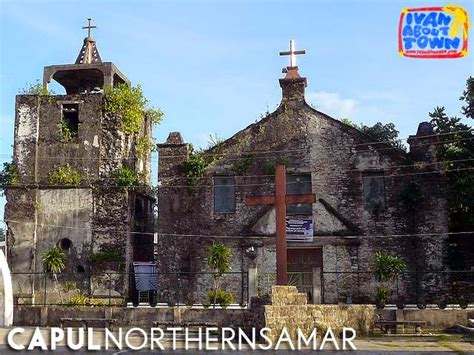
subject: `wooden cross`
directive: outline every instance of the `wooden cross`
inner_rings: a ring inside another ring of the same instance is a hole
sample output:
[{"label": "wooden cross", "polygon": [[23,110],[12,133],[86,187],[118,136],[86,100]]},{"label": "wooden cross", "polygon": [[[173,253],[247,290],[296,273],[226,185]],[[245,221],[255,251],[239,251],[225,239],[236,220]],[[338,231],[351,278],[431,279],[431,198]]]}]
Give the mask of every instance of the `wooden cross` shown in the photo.
[{"label": "wooden cross", "polygon": [[96,26],[91,26],[91,24],[92,18],[88,18],[87,21],[88,19],[88,26],[82,27],[82,29],[87,29],[88,31],[88,37],[90,37],[91,33],[91,29],[96,28],[98,27]]},{"label": "wooden cross", "polygon": [[294,40],[290,40],[290,50],[288,51],[280,52],[279,55],[282,56],[290,56],[290,63],[289,67],[296,67],[296,55],[305,54],[306,54],[305,50],[295,50],[295,44]]},{"label": "wooden cross", "polygon": [[307,204],[316,202],[316,198],[314,194],[286,195],[286,169],[285,165],[279,165],[276,167],[275,178],[275,195],[271,196],[259,196],[247,197],[245,201],[246,205],[250,206],[261,205],[275,205],[276,213],[276,247],[277,281],[277,285],[287,285],[288,281],[287,272],[287,251],[286,228],[286,204]]}]

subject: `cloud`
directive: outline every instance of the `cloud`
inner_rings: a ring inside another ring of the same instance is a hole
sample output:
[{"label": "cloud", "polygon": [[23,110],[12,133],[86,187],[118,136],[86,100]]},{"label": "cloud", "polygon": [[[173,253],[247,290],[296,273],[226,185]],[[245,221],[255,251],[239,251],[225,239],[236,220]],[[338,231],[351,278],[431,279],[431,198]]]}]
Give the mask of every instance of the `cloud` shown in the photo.
[{"label": "cloud", "polygon": [[390,92],[369,92],[362,94],[358,95],[358,99],[368,101],[381,101],[398,104],[402,104],[408,102],[407,98],[399,94]]},{"label": "cloud", "polygon": [[349,98],[343,98],[337,93],[333,93],[321,91],[322,92],[312,92],[307,94],[308,101],[312,103],[318,110],[323,112],[338,119],[354,117],[357,107],[359,103],[357,100]]}]

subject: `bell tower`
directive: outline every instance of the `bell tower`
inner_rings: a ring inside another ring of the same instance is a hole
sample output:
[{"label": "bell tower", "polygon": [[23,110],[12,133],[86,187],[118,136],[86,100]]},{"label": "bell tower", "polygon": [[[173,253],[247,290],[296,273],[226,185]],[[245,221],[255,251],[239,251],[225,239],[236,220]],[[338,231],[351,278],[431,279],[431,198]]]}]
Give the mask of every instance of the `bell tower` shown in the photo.
[{"label": "bell tower", "polygon": [[92,18],[88,18],[89,25],[82,28],[88,30],[88,35],[84,39],[82,47],[74,64],[58,65],[47,66],[44,68],[43,81],[43,86],[47,87],[51,80],[55,80],[64,87],[68,95],[98,92],[107,87],[115,87],[120,83],[124,83],[130,86],[130,81],[119,70],[112,62],[102,62],[97,46],[96,41],[91,35],[91,30],[98,27],[91,25]]}]

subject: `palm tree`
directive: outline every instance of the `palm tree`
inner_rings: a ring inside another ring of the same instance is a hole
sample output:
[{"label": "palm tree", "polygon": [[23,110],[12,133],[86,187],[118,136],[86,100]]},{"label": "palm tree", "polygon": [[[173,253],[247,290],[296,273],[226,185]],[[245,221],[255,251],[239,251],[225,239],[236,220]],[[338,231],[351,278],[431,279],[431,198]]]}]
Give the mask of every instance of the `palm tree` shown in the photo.
[{"label": "palm tree", "polygon": [[43,266],[45,272],[52,272],[54,280],[55,280],[56,288],[60,297],[61,302],[62,304],[62,296],[60,291],[59,293],[59,285],[58,274],[62,272],[65,268],[65,264],[66,258],[65,254],[62,249],[57,246],[53,246],[47,251],[42,254],[42,258]]}]

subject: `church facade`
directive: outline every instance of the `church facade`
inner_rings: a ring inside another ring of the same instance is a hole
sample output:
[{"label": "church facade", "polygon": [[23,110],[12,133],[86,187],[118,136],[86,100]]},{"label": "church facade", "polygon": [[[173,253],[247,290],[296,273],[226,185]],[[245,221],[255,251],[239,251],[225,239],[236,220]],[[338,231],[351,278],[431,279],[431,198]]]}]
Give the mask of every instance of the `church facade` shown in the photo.
[{"label": "church facade", "polygon": [[[401,257],[407,264],[407,268],[397,281],[385,286],[391,289],[389,302],[433,302],[445,285],[444,272],[448,226],[445,175],[435,156],[436,137],[428,122],[420,123],[417,134],[409,137],[409,154],[386,142],[376,142],[353,127],[314,109],[305,102],[306,78],[301,77],[297,66],[293,62],[286,70],[286,76],[279,80],[282,91],[282,101],[275,111],[208,150],[195,154],[179,132],[171,132],[166,142],[159,144],[159,182],[158,207],[159,213],[158,260],[160,297],[164,301],[178,297],[176,293],[186,291],[181,300],[191,303],[205,303],[212,281],[207,261],[207,249],[213,242],[222,242],[232,249],[232,271],[223,278],[223,287],[233,292],[237,300],[246,300],[254,288],[260,296],[269,291],[269,285],[275,282],[276,257],[275,252],[275,207],[271,205],[249,205],[248,199],[253,196],[275,195],[274,176],[276,165],[286,165],[286,191],[287,195],[316,194],[316,203],[287,205],[287,269],[290,283],[297,285],[315,303],[360,302],[374,302],[378,284],[373,274],[375,252]],[[189,168],[196,159],[201,159],[206,168],[197,175]],[[256,277],[248,286],[245,280],[249,273]]]}]

